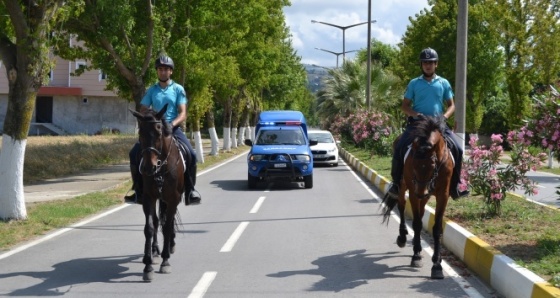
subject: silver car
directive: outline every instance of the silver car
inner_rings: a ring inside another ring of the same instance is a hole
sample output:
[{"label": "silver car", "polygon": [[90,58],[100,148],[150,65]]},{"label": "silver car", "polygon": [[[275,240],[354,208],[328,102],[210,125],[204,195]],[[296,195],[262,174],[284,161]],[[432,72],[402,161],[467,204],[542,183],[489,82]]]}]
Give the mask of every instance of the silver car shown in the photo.
[{"label": "silver car", "polygon": [[313,155],[313,163],[317,165],[323,164],[335,166],[338,166],[339,155],[338,154],[338,145],[341,141],[336,141],[330,131],[324,130],[308,130],[308,136],[309,140],[314,140],[318,141],[318,144],[310,147]]}]

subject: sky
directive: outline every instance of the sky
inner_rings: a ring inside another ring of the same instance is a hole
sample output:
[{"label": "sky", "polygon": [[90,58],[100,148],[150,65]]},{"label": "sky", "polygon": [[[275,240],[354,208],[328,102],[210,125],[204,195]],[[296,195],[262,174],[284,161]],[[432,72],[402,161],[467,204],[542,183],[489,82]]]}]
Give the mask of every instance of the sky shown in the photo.
[{"label": "sky", "polygon": [[[291,6],[283,8],[287,25],[290,29],[292,44],[298,55],[302,57],[302,63],[316,65],[324,67],[335,67],[337,63],[337,55],[339,67],[343,61],[343,29],[318,23],[312,23],[311,20],[324,22],[343,27],[368,21],[368,1],[371,1],[371,19],[377,21],[371,24],[371,37],[387,44],[395,45],[399,43],[409,24],[409,16],[413,16],[428,7],[427,0],[384,0],[380,1],[366,0],[291,0]],[[345,34],[345,52],[367,48],[368,23],[344,30]],[[346,53],[346,59],[353,59],[356,52]],[[339,55],[315,49],[319,48],[336,53],[341,53]]]}]

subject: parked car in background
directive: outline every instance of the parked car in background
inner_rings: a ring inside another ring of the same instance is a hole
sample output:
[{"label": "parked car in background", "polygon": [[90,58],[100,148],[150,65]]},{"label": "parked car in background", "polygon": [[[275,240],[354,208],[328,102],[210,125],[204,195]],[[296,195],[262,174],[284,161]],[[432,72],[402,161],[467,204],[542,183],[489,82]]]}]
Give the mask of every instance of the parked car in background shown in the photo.
[{"label": "parked car in background", "polygon": [[308,136],[310,141],[317,141],[316,145],[311,146],[311,150],[313,157],[313,163],[317,165],[322,164],[330,165],[334,166],[338,166],[339,157],[338,148],[340,141],[335,140],[333,136],[330,131],[324,130],[308,130]]}]

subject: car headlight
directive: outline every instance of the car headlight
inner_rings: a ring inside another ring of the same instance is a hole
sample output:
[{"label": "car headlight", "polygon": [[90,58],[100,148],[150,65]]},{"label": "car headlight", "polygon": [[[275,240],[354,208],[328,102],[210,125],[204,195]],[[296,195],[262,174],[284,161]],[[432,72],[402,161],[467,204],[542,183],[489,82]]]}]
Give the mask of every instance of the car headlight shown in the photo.
[{"label": "car headlight", "polygon": [[327,150],[328,153],[335,153],[336,152],[336,148],[332,149]]},{"label": "car headlight", "polygon": [[308,155],[295,155],[295,157],[298,161],[303,162],[309,162],[311,161],[311,157]]},{"label": "car headlight", "polygon": [[250,162],[251,161],[255,161],[256,162],[261,161],[264,157],[266,155],[258,154],[254,154],[249,157]]}]

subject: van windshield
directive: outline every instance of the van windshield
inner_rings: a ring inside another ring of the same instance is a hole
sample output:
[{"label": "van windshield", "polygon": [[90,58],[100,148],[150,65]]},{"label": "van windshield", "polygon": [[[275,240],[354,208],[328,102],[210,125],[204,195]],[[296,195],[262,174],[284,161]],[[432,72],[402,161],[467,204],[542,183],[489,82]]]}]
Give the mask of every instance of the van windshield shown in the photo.
[{"label": "van windshield", "polygon": [[301,145],[305,144],[305,140],[302,132],[298,130],[266,130],[261,132],[257,138],[256,145],[268,145],[272,144],[283,145]]}]

